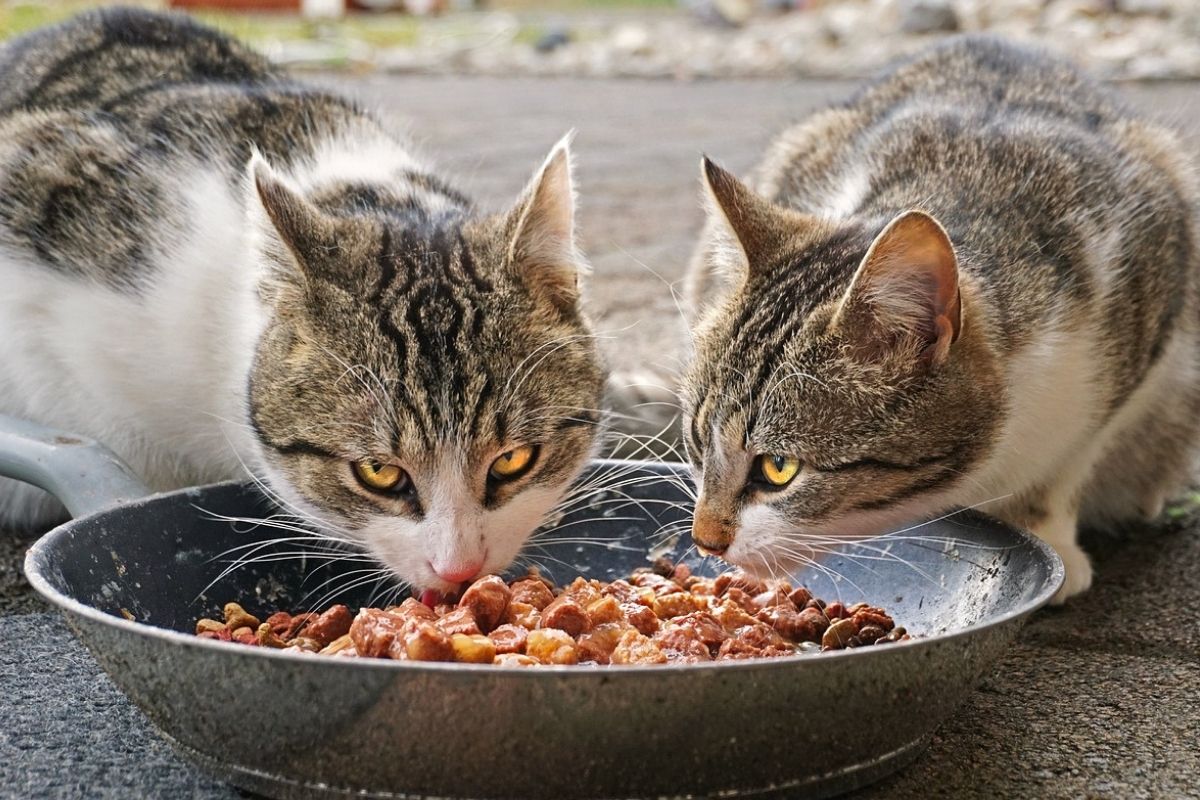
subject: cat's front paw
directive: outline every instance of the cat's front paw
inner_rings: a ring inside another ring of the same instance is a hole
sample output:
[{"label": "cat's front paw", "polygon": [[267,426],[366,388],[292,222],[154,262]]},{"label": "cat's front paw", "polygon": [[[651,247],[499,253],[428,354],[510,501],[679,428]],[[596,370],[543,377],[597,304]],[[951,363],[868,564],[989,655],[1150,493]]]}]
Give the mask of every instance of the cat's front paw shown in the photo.
[{"label": "cat's front paw", "polygon": [[1065,582],[1051,600],[1051,605],[1061,605],[1068,599],[1085,591],[1091,586],[1093,577],[1093,570],[1087,555],[1079,545],[1073,542],[1068,545],[1061,545],[1054,547],[1064,562],[1065,572]]}]

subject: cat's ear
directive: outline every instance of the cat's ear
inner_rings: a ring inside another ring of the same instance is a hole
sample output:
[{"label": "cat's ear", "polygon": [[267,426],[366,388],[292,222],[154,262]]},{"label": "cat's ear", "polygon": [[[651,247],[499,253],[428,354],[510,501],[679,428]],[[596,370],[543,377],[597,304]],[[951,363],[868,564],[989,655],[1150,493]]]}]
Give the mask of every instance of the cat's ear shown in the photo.
[{"label": "cat's ear", "polygon": [[248,171],[249,194],[248,205],[268,254],[281,267],[293,264],[308,273],[326,255],[335,239],[335,223],[322,213],[272,169],[256,151],[249,162]]},{"label": "cat's ear", "polygon": [[837,323],[852,329],[855,336],[868,351],[891,349],[898,345],[914,347],[919,356],[934,366],[942,365],[962,330],[962,313],[956,254],[948,234],[937,220],[925,212],[913,210],[901,214],[892,220],[875,239],[860,265],[838,312]]},{"label": "cat's ear", "polygon": [[730,173],[705,156],[702,160],[701,169],[709,221],[709,232],[718,235],[717,267],[731,277],[744,279],[757,269],[769,267],[776,256],[790,240],[816,224],[815,218],[781,207],[760,196]]},{"label": "cat's ear", "polygon": [[509,242],[507,256],[510,267],[525,286],[554,305],[565,310],[574,307],[579,298],[579,276],[587,266],[576,245],[575,226],[575,200],[570,143],[573,134],[569,134],[557,143],[523,192],[521,198],[509,215]]}]

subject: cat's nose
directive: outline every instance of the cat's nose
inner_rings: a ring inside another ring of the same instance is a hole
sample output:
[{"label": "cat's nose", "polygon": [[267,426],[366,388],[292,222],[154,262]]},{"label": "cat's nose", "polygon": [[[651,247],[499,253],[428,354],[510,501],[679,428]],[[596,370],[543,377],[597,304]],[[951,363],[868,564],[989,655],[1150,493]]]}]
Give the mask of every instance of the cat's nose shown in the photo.
[{"label": "cat's nose", "polygon": [[704,554],[720,556],[727,551],[734,537],[734,533],[732,527],[719,517],[705,512],[698,508],[693,521],[692,534],[693,541]]},{"label": "cat's nose", "polygon": [[433,570],[438,577],[450,583],[459,583],[471,580],[481,573],[483,565],[482,561],[473,561],[459,564],[441,565],[433,564]]}]

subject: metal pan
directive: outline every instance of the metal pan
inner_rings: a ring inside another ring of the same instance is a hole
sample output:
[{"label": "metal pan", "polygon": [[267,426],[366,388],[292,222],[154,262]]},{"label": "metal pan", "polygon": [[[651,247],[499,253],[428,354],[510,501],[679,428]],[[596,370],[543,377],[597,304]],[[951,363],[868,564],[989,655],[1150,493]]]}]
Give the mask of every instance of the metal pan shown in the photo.
[{"label": "metal pan", "polygon": [[[29,552],[25,572],[36,589],[57,606],[104,669],[180,752],[216,777],[270,797],[543,798],[825,797],[863,785],[899,768],[920,753],[932,731],[959,705],[982,670],[1009,644],[1023,619],[1049,599],[1062,581],[1062,564],[1050,548],[1031,536],[976,513],[963,513],[871,544],[891,552],[851,548],[823,564],[840,581],[817,569],[794,576],[823,597],[884,604],[920,638],[907,643],[785,659],[655,667],[554,667],[518,669],[303,656],[197,639],[189,634],[196,619],[237,598],[255,612],[303,606],[314,585],[334,575],[321,569],[314,579],[298,560],[247,566],[208,586],[225,565],[216,557],[236,546],[273,537],[274,530],[232,525],[213,516],[260,517],[271,508],[250,486],[229,483],[145,497],[139,483],[112,455],[92,442],[0,418],[0,473],[28,480],[58,494],[76,519],[44,536]],[[645,540],[662,526],[684,521],[685,512],[660,502],[686,499],[677,485],[665,479],[626,488],[636,503],[579,510],[564,520],[561,537],[628,538],[633,548],[568,544],[547,550],[552,575],[614,577],[645,563]],[[682,466],[597,461],[592,470],[677,477]],[[367,599],[367,588],[337,598],[352,605]],[[693,563],[702,572],[720,568],[717,564]]]}]

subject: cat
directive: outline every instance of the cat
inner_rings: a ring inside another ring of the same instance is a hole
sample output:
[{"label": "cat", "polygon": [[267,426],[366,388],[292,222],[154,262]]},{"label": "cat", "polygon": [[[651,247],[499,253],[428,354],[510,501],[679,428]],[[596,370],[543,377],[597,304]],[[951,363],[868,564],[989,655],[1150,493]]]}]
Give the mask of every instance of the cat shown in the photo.
[{"label": "cat", "polygon": [[[566,138],[555,147],[509,212],[487,215],[415,157],[407,143],[373,115],[340,96],[294,83],[251,50],[181,16],[120,8],[93,12],[8,43],[0,56],[0,383],[0,412],[97,438],[115,451],[156,491],[243,476],[245,463],[288,512],[316,529],[364,548],[412,587],[439,592],[510,563],[594,452],[605,370],[579,296],[585,263],[577,246],[571,155]],[[62,508],[44,493],[11,481],[0,484],[0,525],[36,526],[62,516]]]},{"label": "cat", "polygon": [[868,536],[962,506],[976,506],[1035,533],[1055,548],[1067,567],[1058,603],[1089,588],[1093,568],[1077,540],[1079,526],[1107,527],[1158,516],[1171,492],[1188,479],[1200,424],[1197,276],[1200,192],[1178,137],[1133,113],[1071,65],[1045,53],[988,38],[965,37],[934,46],[868,84],[846,103],[818,113],[778,136],[747,186],[708,159],[701,165],[710,215],[689,271],[687,291],[696,309],[693,358],[681,385],[683,444],[698,476],[699,496],[692,533],[699,547],[753,570],[788,569],[813,552],[805,541]]}]

